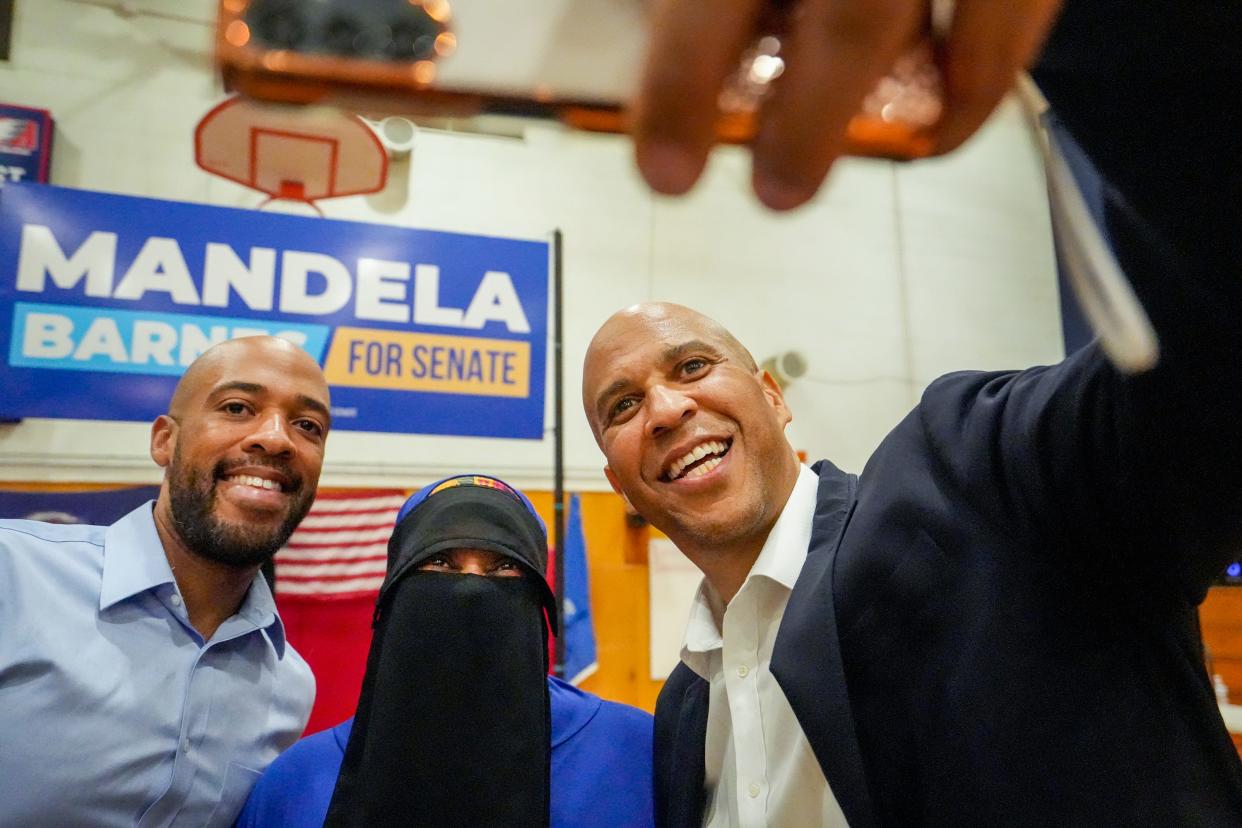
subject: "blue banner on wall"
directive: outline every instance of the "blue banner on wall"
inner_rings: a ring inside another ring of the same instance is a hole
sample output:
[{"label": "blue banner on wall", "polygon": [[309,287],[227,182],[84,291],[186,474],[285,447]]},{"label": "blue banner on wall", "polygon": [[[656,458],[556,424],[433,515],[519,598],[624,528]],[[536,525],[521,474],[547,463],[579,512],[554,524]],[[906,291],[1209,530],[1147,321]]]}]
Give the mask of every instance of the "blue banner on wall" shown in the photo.
[{"label": "blue banner on wall", "polygon": [[537,439],[543,438],[549,244],[195,205],[34,185],[15,185],[0,189],[0,419],[39,417],[149,421],[164,412],[178,377],[199,354],[216,342],[247,335],[274,334],[297,342],[322,364],[331,387],[334,429]]},{"label": "blue banner on wall", "polygon": [[0,103],[0,185],[9,182],[43,183],[49,180],[52,147],[53,123],[50,113],[45,110]]},{"label": "blue banner on wall", "polygon": [[106,490],[72,491],[26,491],[9,489],[0,484],[0,519],[26,519],[63,524],[76,524],[109,525],[147,501],[157,499],[159,486],[130,487]]}]

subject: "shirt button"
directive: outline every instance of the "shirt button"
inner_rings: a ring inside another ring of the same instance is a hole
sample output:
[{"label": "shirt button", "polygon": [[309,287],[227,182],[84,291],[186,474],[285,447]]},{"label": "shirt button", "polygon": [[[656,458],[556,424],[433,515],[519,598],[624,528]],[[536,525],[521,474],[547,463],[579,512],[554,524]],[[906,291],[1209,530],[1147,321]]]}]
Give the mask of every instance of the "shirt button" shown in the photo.
[{"label": "shirt button", "polygon": [[757,783],[752,782],[748,787],[748,793],[751,798],[755,798],[758,797],[761,791],[761,786]]},{"label": "shirt button", "polygon": [[183,752],[190,752],[190,742],[187,738],[182,741],[181,746]]},{"label": "shirt button", "polygon": [[744,678],[748,675],[749,671],[749,667],[743,664],[737,667],[737,676]]},{"label": "shirt button", "polygon": [[171,595],[170,600],[171,604],[176,607],[180,607],[182,604],[182,599],[180,595],[176,593]]}]

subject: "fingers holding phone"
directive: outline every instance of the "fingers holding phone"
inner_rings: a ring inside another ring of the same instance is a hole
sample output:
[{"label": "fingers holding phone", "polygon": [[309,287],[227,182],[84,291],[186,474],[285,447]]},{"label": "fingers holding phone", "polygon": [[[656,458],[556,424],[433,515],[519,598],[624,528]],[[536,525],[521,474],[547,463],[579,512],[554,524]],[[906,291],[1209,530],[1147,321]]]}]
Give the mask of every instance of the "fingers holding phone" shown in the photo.
[{"label": "fingers holding phone", "polygon": [[1027,0],[999,3],[994,0],[957,0],[951,26],[941,52],[940,62],[946,99],[945,113],[936,130],[936,152],[947,152],[959,146],[977,130],[1007,92],[1013,88],[1017,74],[1034,62],[1062,4],[1062,0]]},{"label": "fingers holding phone", "polygon": [[[930,33],[930,12],[927,0],[802,0],[798,3],[726,0],[708,5],[699,0],[663,0],[654,11],[650,47],[633,120],[639,168],[650,185],[659,193],[682,194],[698,179],[713,141],[720,87],[755,34],[757,24],[772,7],[785,7],[784,70],[760,108],[753,144],[754,159],[753,187],[762,202],[775,209],[791,209],[811,199],[846,144],[847,131],[864,100],[899,58]],[[1016,74],[1035,58],[1062,0],[958,0],[946,34],[934,47],[943,78],[943,109],[938,121],[925,129],[928,148],[940,153],[955,148],[973,134],[1012,85]]]},{"label": "fingers holding phone", "polygon": [[755,29],[764,0],[723,0],[710,4],[662,0],[653,13],[648,53],[632,118],[638,165],[649,185],[658,192],[677,196],[689,190],[700,176],[708,154],[717,139],[718,95],[727,77],[735,71],[743,49],[755,36]]},{"label": "fingers holding phone", "polygon": [[843,152],[848,123],[859,111],[866,96],[901,55],[926,35],[928,26],[927,8],[922,0],[808,0],[799,6],[790,23],[788,65],[760,112],[758,130],[753,143],[753,186],[760,199],[772,209],[787,209],[802,205],[814,195],[835,159]]}]

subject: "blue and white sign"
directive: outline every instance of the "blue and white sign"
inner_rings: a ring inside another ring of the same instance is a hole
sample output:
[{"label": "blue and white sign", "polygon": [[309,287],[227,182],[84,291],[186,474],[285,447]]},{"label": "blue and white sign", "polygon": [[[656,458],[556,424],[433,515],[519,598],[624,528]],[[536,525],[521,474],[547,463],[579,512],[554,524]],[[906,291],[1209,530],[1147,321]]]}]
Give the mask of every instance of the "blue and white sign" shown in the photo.
[{"label": "blue and white sign", "polygon": [[0,186],[7,182],[46,183],[49,179],[52,146],[53,121],[49,112],[45,110],[0,103]]},{"label": "blue and white sign", "polygon": [[39,417],[149,421],[164,412],[179,375],[205,349],[225,339],[258,334],[280,335],[301,345],[323,366],[331,388],[334,429],[539,439],[543,437],[549,252],[547,243],[436,232],[145,199],[35,185],[15,185],[0,190],[0,419]]}]

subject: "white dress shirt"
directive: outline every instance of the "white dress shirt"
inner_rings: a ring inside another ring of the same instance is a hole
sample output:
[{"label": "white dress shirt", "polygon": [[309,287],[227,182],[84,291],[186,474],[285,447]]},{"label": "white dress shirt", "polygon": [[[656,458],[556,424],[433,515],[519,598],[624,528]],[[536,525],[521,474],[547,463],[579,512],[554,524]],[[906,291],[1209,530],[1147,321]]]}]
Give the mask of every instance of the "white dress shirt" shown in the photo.
[{"label": "white dress shirt", "polygon": [[807,556],[819,478],[803,465],[790,497],[740,590],[726,608],[704,578],[694,601],[681,654],[684,664],[711,684],[705,755],[705,782],[708,791],[705,824],[709,828],[806,828],[847,826],[846,820],[781,687],[769,670],[773,648],[789,596]]}]

